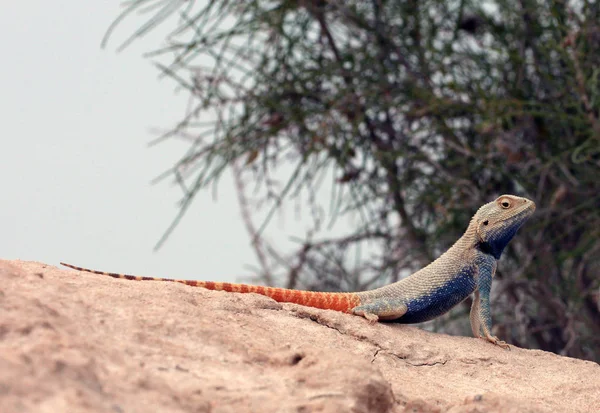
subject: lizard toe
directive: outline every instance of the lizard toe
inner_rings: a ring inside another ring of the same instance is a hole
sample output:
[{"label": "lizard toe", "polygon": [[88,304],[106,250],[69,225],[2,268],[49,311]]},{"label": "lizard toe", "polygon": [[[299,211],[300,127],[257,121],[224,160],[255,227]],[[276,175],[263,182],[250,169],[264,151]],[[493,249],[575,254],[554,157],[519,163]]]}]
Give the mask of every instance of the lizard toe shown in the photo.
[{"label": "lizard toe", "polygon": [[510,350],[510,346],[504,341],[499,339],[495,336],[491,336],[484,338],[491,343],[500,347],[507,350]]}]

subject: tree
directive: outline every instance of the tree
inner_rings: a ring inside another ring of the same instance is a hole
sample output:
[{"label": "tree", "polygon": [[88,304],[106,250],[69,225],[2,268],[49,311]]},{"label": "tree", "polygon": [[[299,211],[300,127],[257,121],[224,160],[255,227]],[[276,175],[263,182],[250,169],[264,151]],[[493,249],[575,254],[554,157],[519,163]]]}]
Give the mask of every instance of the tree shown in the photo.
[{"label": "tree", "polygon": [[[168,45],[150,55],[163,72],[189,91],[194,103],[180,123],[160,139],[183,135],[192,141],[188,154],[163,176],[175,177],[185,192],[177,223],[199,190],[216,181],[228,166],[235,170],[242,207],[267,282],[275,282],[275,274],[285,277],[285,287],[330,290],[362,290],[392,282],[417,269],[444,251],[464,230],[475,209],[502,193],[526,194],[539,204],[536,216],[509,246],[497,275],[494,314],[501,336],[516,345],[600,361],[600,118],[600,5],[584,1],[501,0],[482,3],[464,0],[394,1],[287,0],[213,1],[197,6],[194,2],[133,0],[120,18],[138,9],[152,16],[125,44],[177,13],[179,26],[167,39]],[[251,199],[274,211],[287,199],[294,199],[313,213],[314,230],[300,241],[296,253],[285,255],[265,242],[253,222],[254,211],[242,182],[253,182],[262,189]],[[326,219],[352,213],[361,217],[361,225],[345,237],[316,238]],[[455,317],[468,311],[469,302],[443,319],[445,331],[468,331],[466,317]],[[329,212],[315,194],[329,175],[333,175]],[[348,259],[365,247],[370,253],[360,260]],[[294,165],[286,179],[279,178],[284,164]]]}]

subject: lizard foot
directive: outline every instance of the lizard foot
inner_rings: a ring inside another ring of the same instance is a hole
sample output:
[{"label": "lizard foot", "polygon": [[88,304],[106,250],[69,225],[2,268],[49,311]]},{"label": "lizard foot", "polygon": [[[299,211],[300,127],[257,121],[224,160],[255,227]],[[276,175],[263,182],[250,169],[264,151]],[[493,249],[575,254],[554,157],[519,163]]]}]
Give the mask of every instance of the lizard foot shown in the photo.
[{"label": "lizard foot", "polygon": [[504,349],[510,350],[510,346],[506,342],[499,339],[495,336],[487,336],[489,337],[485,337],[484,339],[491,343],[500,347]]}]

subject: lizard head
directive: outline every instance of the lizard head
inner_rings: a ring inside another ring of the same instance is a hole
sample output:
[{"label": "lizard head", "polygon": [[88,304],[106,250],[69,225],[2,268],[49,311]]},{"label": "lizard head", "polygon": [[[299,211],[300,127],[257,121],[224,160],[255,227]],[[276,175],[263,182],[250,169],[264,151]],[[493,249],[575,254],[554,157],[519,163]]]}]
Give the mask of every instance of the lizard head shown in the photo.
[{"label": "lizard head", "polygon": [[495,200],[482,206],[477,212],[473,218],[472,226],[473,224],[476,230],[477,246],[483,251],[499,259],[501,254],[506,246],[524,222],[532,215],[536,208],[535,203],[528,199],[512,195],[503,195]]}]

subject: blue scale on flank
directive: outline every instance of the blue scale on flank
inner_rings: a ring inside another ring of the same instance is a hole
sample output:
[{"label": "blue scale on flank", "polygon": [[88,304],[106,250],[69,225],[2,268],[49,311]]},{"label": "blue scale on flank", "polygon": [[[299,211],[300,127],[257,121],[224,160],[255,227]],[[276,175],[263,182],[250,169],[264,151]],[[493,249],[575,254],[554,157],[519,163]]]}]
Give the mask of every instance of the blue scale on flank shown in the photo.
[{"label": "blue scale on flank", "polygon": [[464,269],[454,278],[436,290],[432,291],[428,294],[407,303],[408,311],[401,317],[397,319],[388,321],[408,324],[413,323],[419,323],[433,319],[446,312],[459,303],[468,295],[474,291],[476,287],[476,283],[474,279],[474,269]]}]

